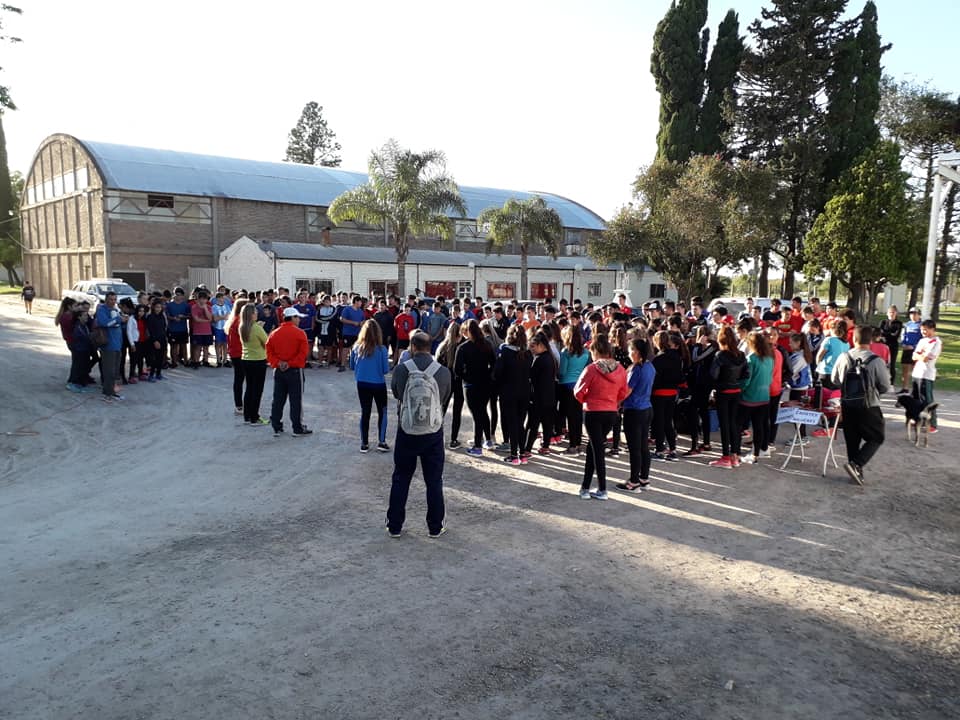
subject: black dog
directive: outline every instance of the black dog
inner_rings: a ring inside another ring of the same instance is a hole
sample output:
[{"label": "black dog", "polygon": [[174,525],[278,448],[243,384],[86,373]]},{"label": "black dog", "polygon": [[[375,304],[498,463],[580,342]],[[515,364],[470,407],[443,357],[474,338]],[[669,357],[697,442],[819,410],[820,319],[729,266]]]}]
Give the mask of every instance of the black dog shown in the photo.
[{"label": "black dog", "polygon": [[923,400],[916,397],[910,392],[906,392],[897,394],[896,404],[904,408],[907,422],[919,422],[921,413],[925,406]]}]

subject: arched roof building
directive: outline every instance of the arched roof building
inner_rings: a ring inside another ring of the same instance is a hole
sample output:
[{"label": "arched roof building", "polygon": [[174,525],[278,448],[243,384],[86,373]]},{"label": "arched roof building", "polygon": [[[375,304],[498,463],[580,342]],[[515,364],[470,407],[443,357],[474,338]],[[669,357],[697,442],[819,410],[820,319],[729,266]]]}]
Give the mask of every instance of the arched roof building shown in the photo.
[{"label": "arched roof building", "polygon": [[[220,251],[241,237],[281,239],[290,242],[379,247],[390,244],[381,227],[342,225],[323,232],[332,225],[324,214],[328,205],[340,192],[366,182],[366,174],[336,169],[277,162],[263,162],[81,140],[63,133],[46,138],[37,151],[26,178],[21,210],[25,273],[43,296],[58,297],[62,290],[87,277],[121,276],[139,287],[163,287],[190,281],[191,269],[216,268]],[[414,245],[416,249],[482,253],[487,246],[473,219],[483,208],[514,198],[528,198],[532,193],[461,186],[470,217],[457,219],[456,239],[442,247],[438,238],[420,238]],[[555,194],[537,193],[558,211],[565,227],[566,254],[578,254],[588,234],[603,229],[603,219],[584,206]]]}]

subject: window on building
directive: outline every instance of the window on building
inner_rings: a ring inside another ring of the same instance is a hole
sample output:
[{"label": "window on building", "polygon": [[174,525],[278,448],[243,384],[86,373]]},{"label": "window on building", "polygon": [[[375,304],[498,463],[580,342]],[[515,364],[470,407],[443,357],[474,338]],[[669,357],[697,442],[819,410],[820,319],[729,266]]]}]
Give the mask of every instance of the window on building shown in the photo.
[{"label": "window on building", "polygon": [[587,283],[587,296],[593,298],[600,297],[602,293],[602,283],[597,282]]},{"label": "window on building", "polygon": [[368,282],[368,298],[372,298],[380,296],[397,295],[399,292],[399,282],[384,280],[378,281],[372,280]]},{"label": "window on building", "polygon": [[512,299],[516,298],[516,283],[510,282],[487,282],[487,299],[495,300],[496,299]]},{"label": "window on building", "polygon": [[457,286],[457,293],[459,297],[468,296],[473,296],[473,286],[471,281],[458,281]]},{"label": "window on building", "polygon": [[457,292],[457,283],[453,281],[426,281],[424,287],[424,292],[426,296],[434,298],[438,296],[442,296],[447,299],[453,298]]},{"label": "window on building", "polygon": [[159,208],[174,209],[174,197],[171,195],[147,194],[147,203],[149,208]]},{"label": "window on building", "polygon": [[650,285],[650,290],[649,297],[655,299],[661,299],[665,298],[666,288],[665,284],[657,284],[655,283]]},{"label": "window on building", "polygon": [[531,283],[531,299],[542,300],[551,300],[557,297],[557,283]]},{"label": "window on building", "polygon": [[318,294],[325,293],[329,295],[333,293],[333,281],[329,279],[303,278],[295,278],[294,285],[296,290],[302,289],[306,289],[310,292]]}]

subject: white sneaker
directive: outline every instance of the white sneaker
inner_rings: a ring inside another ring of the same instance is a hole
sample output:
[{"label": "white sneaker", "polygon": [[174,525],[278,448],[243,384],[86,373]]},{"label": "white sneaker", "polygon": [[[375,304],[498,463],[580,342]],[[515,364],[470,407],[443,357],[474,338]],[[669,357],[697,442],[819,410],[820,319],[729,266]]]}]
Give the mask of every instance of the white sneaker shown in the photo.
[{"label": "white sneaker", "polygon": [[493,450],[497,447],[496,446],[493,442],[488,440],[482,444],[483,449],[489,450]]},{"label": "white sneaker", "polygon": [[579,498],[582,500],[588,500],[592,499],[590,491],[581,489],[579,492]]},{"label": "white sneaker", "polygon": [[772,449],[767,449],[769,450],[760,450],[759,453],[759,458],[763,458],[768,459],[772,457]]}]

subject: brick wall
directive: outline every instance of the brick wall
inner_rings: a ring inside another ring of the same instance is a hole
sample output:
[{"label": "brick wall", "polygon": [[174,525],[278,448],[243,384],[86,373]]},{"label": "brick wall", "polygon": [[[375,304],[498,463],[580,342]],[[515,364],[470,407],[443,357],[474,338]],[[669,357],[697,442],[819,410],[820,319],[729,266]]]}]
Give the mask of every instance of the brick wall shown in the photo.
[{"label": "brick wall", "polygon": [[163,289],[187,282],[189,266],[202,267],[216,267],[217,261],[213,254],[212,226],[186,223],[110,220],[111,269],[129,270],[147,273],[147,286],[152,289]]},{"label": "brick wall", "polygon": [[319,234],[306,232],[306,206],[220,198],[213,198],[213,209],[217,231],[218,251],[224,249],[239,238],[245,235],[253,239],[269,239],[293,242],[319,242]]}]

